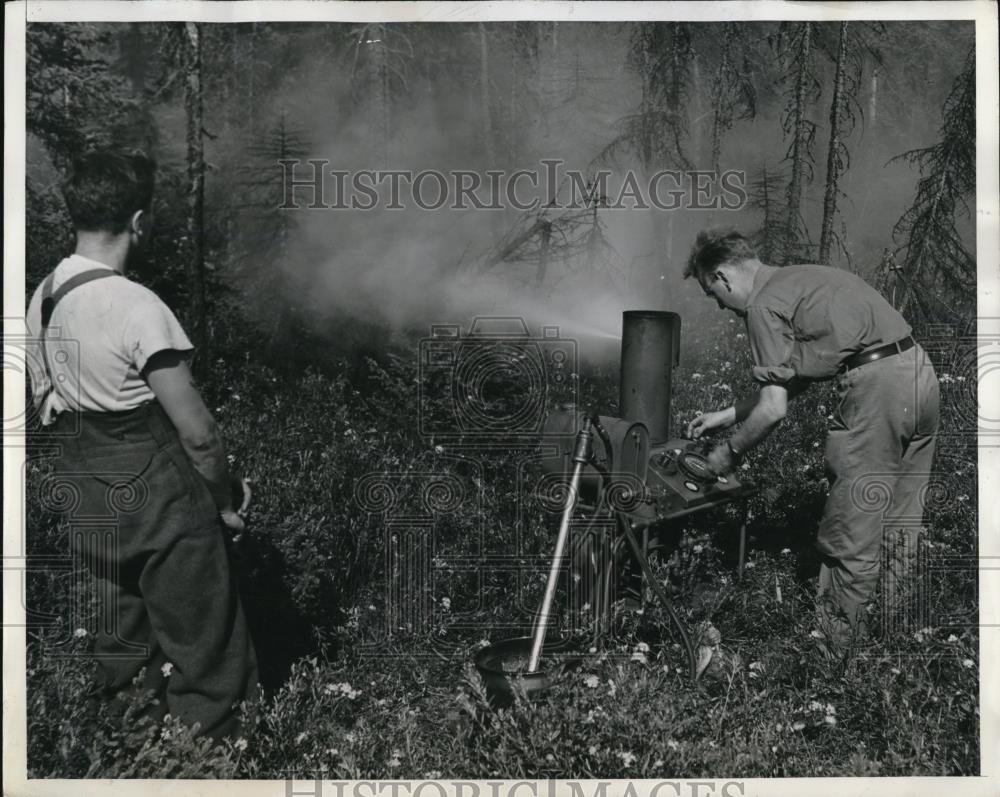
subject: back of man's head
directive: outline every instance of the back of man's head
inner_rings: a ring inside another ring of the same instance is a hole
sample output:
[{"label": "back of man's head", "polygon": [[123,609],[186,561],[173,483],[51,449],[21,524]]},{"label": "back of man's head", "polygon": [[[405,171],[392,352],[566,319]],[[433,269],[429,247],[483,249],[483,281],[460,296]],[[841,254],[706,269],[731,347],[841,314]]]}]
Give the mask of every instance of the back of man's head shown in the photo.
[{"label": "back of man's head", "polygon": [[684,278],[693,277],[700,281],[703,276],[713,273],[719,266],[755,259],[756,254],[748,239],[741,233],[731,228],[715,228],[701,231],[697,236],[685,268]]},{"label": "back of man's head", "polygon": [[125,231],[132,216],[139,210],[151,211],[155,174],[155,161],[140,152],[123,152],[103,150],[86,153],[76,160],[69,176],[63,186],[63,195],[75,228],[79,231],[93,232],[102,231],[117,235]]}]

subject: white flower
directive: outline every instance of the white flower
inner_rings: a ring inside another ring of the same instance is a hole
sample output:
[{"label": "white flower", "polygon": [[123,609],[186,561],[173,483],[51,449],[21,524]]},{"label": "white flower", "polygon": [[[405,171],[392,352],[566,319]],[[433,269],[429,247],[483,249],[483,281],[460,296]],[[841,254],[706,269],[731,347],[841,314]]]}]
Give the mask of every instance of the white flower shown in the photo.
[{"label": "white flower", "polygon": [[442,777],[442,773],[437,770],[432,770],[424,774],[425,779],[432,780],[440,780]]},{"label": "white flower", "polygon": [[308,736],[308,732],[303,731],[296,737],[295,742],[296,745],[301,744],[302,741]]},{"label": "white flower", "polygon": [[825,638],[823,633],[819,631],[814,629],[809,632],[809,637],[816,639],[823,639]]},{"label": "white flower", "polygon": [[439,454],[443,454],[445,448],[441,445],[435,445],[434,449],[435,453]]},{"label": "white flower", "polygon": [[828,715],[835,715],[836,711],[835,707],[831,704],[827,704],[825,708],[825,713]]},{"label": "white flower", "polygon": [[821,404],[817,408],[819,413],[825,415],[827,411],[826,406]]},{"label": "white flower", "polygon": [[161,672],[164,677],[170,677],[173,669],[173,664],[169,662],[165,662],[161,667]]},{"label": "white flower", "polygon": [[953,643],[958,641],[958,639],[954,634],[950,634],[947,640],[948,643]]},{"label": "white flower", "polygon": [[972,668],[976,665],[973,660],[967,658],[962,661],[962,666],[968,669]]},{"label": "white flower", "polygon": [[758,661],[754,661],[750,663],[749,668],[752,671],[761,671],[764,669],[762,663]]},{"label": "white flower", "polygon": [[737,333],[736,338],[739,339],[744,339],[745,337],[744,333]]},{"label": "white flower", "polygon": [[87,630],[81,627],[75,629],[73,634],[75,638],[85,638],[88,634]]},{"label": "white flower", "polygon": [[631,654],[631,661],[633,661],[645,664],[648,662],[646,655],[642,652],[637,650]]},{"label": "white flower", "polygon": [[246,739],[241,737],[236,741],[234,746],[240,751],[244,751],[247,749],[248,743]]},{"label": "white flower", "polygon": [[392,756],[388,762],[388,766],[391,768],[398,768],[401,764],[400,757],[401,753],[397,750],[392,751]]},{"label": "white flower", "polygon": [[956,498],[960,502],[965,502],[969,500],[969,499],[968,495],[961,495]]},{"label": "white flower", "polygon": [[702,374],[698,373],[694,373],[690,376],[693,381],[697,381],[702,379],[703,378]]},{"label": "white flower", "polygon": [[590,674],[585,676],[583,680],[585,685],[589,688],[596,688],[599,686],[600,682],[599,678],[594,674]]},{"label": "white flower", "polygon": [[755,567],[757,564],[753,561],[747,561],[745,564],[745,569],[751,569]]},{"label": "white flower", "polygon": [[631,766],[635,761],[635,756],[633,753],[626,751],[620,751],[615,754],[622,760],[623,766],[627,768]]},{"label": "white flower", "polygon": [[823,708],[822,704],[814,700],[809,703],[809,711],[821,711]]},{"label": "white flower", "polygon": [[791,554],[791,549],[786,547],[782,549],[780,553],[783,555],[787,555]]},{"label": "white flower", "polygon": [[441,598],[441,605],[443,609],[447,611],[450,610],[451,603],[450,598],[446,597]]},{"label": "white flower", "polygon": [[702,553],[703,549],[703,545],[697,544],[693,546],[692,550],[694,554],[698,554]]},{"label": "white flower", "polygon": [[823,718],[825,723],[832,726],[835,725],[837,721],[835,716],[831,715],[827,715]]},{"label": "white flower", "polygon": [[232,396],[233,400],[238,401],[242,400],[241,399],[241,397],[237,394],[234,393]]},{"label": "white flower", "polygon": [[597,755],[598,751],[597,747],[593,745],[591,745],[588,749],[588,754],[592,756],[593,756]]},{"label": "white flower", "polygon": [[680,747],[680,743],[673,739],[669,739],[666,744],[672,750],[678,750]]},{"label": "white flower", "polygon": [[792,726],[793,731],[802,731],[805,727],[805,723],[801,721],[796,721]]}]

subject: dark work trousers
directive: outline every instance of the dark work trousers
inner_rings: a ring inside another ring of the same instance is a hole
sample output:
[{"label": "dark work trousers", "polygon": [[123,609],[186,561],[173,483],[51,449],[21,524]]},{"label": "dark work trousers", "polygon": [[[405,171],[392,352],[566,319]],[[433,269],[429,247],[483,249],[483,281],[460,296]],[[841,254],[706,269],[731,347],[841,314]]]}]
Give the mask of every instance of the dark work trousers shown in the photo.
[{"label": "dark work trousers", "polygon": [[921,535],[925,533],[923,517],[934,454],[939,412],[939,389],[934,367],[919,344],[908,351],[840,373],[834,380],[839,402],[834,411],[825,452],[830,488],[816,543],[825,561],[821,564],[817,609],[821,629],[836,648],[867,634],[867,606],[875,596],[881,573],[883,580],[883,617],[895,616],[912,602],[913,591],[920,589],[916,564]]},{"label": "dark work trousers", "polygon": [[73,551],[93,574],[101,611],[95,642],[98,694],[111,701],[119,691],[130,692],[132,680],[145,668],[143,687],[160,693],[162,709],[189,725],[200,723],[199,734],[220,738],[240,731],[233,705],[257,697],[257,663],[230,565],[229,541],[208,488],[182,449],[176,430],[156,401],[129,412],[61,414],[55,431],[78,428],[79,432],[59,440],[62,448],[49,494],[68,514]]}]

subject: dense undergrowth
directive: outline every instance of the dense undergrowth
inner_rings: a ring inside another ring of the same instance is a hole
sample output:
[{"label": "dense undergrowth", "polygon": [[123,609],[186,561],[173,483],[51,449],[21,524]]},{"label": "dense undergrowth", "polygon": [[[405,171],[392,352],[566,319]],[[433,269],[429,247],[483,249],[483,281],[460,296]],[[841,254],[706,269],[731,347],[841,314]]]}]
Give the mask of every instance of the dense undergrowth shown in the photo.
[{"label": "dense undergrowth", "polygon": [[[959,775],[979,771],[975,438],[962,434],[976,395],[953,369],[954,347],[939,358],[943,400],[941,447],[928,518],[929,556],[943,566],[928,570],[929,604],[919,626],[891,633],[877,626],[873,640],[845,661],[829,662],[811,644],[815,565],[812,541],[825,493],[822,446],[831,395],[822,385],[798,399],[781,430],[750,456],[739,475],[759,488],[750,503],[748,562],[739,580],[732,513],[721,510],[694,516],[679,531],[677,548],[656,562],[690,628],[707,619],[719,629],[730,664],[692,686],[682,650],[655,601],[639,612],[620,605],[609,640],[540,700],[492,710],[470,659],[485,641],[527,633],[542,588],[553,539],[552,516],[529,495],[538,473],[529,444],[500,437],[492,449],[464,449],[458,439],[420,434],[417,340],[400,336],[379,359],[340,359],[334,354],[314,367],[264,365],[232,330],[216,330],[218,358],[203,389],[224,431],[234,465],[251,480],[256,495],[239,561],[247,610],[260,653],[266,699],[248,708],[242,737],[216,748],[173,722],[154,728],[138,718],[139,700],[122,725],[85,711],[89,614],[86,584],[67,569],[40,567],[28,574],[28,604],[32,613],[27,655],[29,776],[278,778],[322,773],[330,778],[635,777],[902,775]],[[725,405],[747,388],[747,352],[738,330],[721,315],[687,331],[672,407],[677,429],[699,411]],[[31,556],[66,556],[66,526],[42,508],[35,490],[47,465],[37,446],[29,466],[27,536]],[[615,414],[617,366],[581,365],[573,375],[581,404]],[[509,401],[521,387],[512,385],[489,400]]]}]

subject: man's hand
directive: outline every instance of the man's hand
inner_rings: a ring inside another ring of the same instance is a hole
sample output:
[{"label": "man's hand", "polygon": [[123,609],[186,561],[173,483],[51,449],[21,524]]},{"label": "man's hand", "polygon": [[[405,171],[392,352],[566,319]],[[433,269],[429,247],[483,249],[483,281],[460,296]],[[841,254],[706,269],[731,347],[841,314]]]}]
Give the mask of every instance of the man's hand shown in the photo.
[{"label": "man's hand", "polygon": [[721,428],[727,428],[735,424],[735,410],[733,406],[726,409],[699,415],[687,425],[687,435],[688,439],[697,439],[704,433]]},{"label": "man's hand", "polygon": [[220,517],[223,523],[234,537],[242,534],[245,529],[244,521],[235,511],[229,510],[220,511]]},{"label": "man's hand", "polygon": [[708,455],[707,460],[709,465],[717,475],[727,475],[735,470],[736,463],[731,451],[726,442],[714,447]]}]

